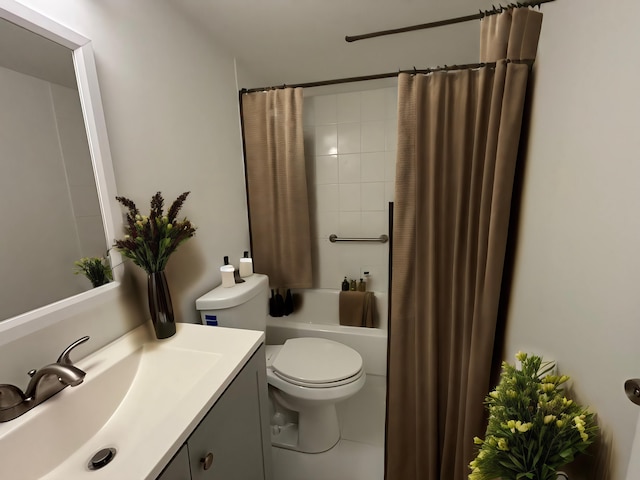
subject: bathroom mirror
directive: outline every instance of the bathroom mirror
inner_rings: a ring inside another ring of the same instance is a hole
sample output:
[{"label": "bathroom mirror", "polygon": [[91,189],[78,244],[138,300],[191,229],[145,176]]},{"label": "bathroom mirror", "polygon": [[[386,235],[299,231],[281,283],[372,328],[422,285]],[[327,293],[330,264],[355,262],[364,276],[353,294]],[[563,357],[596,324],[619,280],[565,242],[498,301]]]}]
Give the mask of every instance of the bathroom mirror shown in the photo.
[{"label": "bathroom mirror", "polygon": [[[117,269],[113,283],[94,289],[84,275],[74,275],[74,262],[82,257],[105,255],[122,223],[117,212],[115,183],[91,44],[88,39],[12,0],[0,0],[0,167],[0,196],[5,222],[1,233],[0,266],[3,276],[0,292],[0,344],[60,320],[74,307],[84,306],[118,289]],[[109,251],[112,266],[121,263],[120,253]]]}]

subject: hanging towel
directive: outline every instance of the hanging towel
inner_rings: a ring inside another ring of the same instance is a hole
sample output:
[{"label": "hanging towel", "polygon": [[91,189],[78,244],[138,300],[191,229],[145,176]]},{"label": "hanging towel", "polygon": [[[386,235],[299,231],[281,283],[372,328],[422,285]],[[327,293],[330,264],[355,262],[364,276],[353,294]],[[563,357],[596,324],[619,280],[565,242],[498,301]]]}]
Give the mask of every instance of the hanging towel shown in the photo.
[{"label": "hanging towel", "polygon": [[375,309],[375,297],[373,292],[341,291],[339,295],[339,324],[345,326],[368,327],[374,327]]}]

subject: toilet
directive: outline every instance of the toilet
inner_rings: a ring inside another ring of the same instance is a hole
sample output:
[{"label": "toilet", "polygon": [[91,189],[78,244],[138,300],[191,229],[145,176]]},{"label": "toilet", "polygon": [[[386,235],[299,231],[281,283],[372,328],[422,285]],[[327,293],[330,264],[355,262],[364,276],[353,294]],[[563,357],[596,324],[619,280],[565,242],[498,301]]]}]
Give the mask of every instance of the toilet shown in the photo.
[{"label": "toilet", "polygon": [[[273,445],[307,453],[318,453],[331,449],[339,440],[341,436],[335,404],[356,394],[364,385],[366,378],[362,358],[358,352],[347,346],[331,340],[319,338],[294,338],[286,340],[283,345],[266,345],[267,380],[271,405],[271,437]],[[244,278],[245,282],[229,288],[218,287],[196,300],[196,307],[200,312],[202,323],[206,325],[248,329],[265,331],[268,312],[269,283],[266,275],[255,274]]]}]

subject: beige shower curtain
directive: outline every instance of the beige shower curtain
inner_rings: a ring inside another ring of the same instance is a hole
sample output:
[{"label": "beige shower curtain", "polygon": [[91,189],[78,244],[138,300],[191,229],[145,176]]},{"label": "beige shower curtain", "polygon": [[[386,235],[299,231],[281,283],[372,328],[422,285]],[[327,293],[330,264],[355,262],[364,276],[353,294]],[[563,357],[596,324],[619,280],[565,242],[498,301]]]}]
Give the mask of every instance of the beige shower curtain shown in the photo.
[{"label": "beige shower curtain", "polygon": [[254,267],[255,271],[269,276],[271,286],[277,288],[310,288],[312,284],[311,249],[308,199],[303,137],[302,109],[303,97],[301,88],[287,88],[260,92],[243,94],[241,98],[249,215]]},{"label": "beige shower curtain", "polygon": [[510,210],[511,195],[529,70],[529,65],[505,60],[534,59],[541,23],[541,14],[522,7],[482,19],[481,62],[495,62],[495,66],[427,74],[399,76],[399,111],[393,254],[392,310],[390,324],[386,472],[386,480],[466,480],[473,455],[473,436],[483,436],[485,426],[483,400],[490,388],[489,380]]}]

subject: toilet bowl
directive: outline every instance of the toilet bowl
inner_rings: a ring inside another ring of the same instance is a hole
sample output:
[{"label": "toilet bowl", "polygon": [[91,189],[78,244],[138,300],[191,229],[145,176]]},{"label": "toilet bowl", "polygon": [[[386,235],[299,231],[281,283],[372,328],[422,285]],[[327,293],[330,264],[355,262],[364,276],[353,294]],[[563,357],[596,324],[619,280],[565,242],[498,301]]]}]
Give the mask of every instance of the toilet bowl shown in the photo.
[{"label": "toilet bowl", "polygon": [[[320,338],[295,338],[287,340],[283,345],[266,345],[267,380],[271,405],[272,445],[308,453],[318,453],[328,450],[338,442],[340,434],[336,408],[336,403],[352,396],[363,387],[366,379],[362,358],[358,352],[347,346],[331,340]],[[244,278],[244,282],[230,288],[218,287],[196,300],[196,307],[200,312],[203,324],[222,327],[241,328],[266,331],[269,285],[267,275],[255,274]]]},{"label": "toilet bowl", "polygon": [[[267,380],[270,391],[270,397],[274,403],[272,419],[272,445],[308,453],[319,453],[330,449],[340,440],[340,432],[336,407],[336,403],[354,395],[364,386],[366,375],[363,369],[362,359],[358,352],[340,343],[320,338],[297,338],[287,340],[284,345],[266,345],[267,367]],[[283,421],[282,418],[292,418],[292,412],[294,421]]]}]

